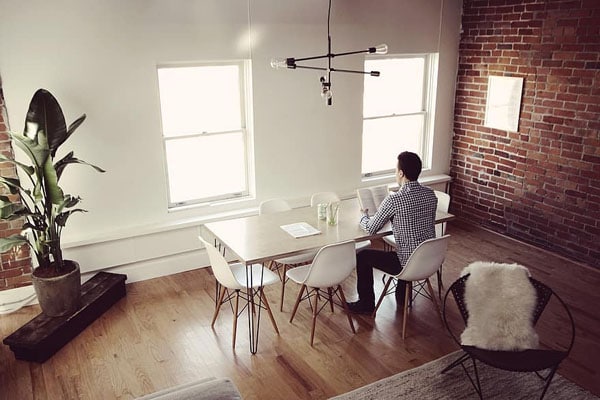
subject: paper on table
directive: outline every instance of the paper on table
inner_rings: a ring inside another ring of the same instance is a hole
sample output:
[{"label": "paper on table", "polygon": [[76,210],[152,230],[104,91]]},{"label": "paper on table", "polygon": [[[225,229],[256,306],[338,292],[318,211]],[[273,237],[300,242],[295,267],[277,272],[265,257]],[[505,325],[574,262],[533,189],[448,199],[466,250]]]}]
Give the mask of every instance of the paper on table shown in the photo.
[{"label": "paper on table", "polygon": [[280,226],[288,233],[295,238],[297,238],[314,235],[322,233],[321,231],[315,228],[309,224],[305,222],[296,223],[284,225]]}]

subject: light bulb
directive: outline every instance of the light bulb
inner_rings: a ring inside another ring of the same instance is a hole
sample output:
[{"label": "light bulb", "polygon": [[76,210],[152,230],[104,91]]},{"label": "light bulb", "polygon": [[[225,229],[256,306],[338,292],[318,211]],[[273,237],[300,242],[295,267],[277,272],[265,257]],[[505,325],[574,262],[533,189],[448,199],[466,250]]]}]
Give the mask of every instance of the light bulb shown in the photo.
[{"label": "light bulb", "polygon": [[377,46],[376,45],[374,53],[377,54],[387,54],[388,50],[388,48],[387,44],[381,44]]},{"label": "light bulb", "polygon": [[276,69],[281,68],[287,68],[287,59],[285,58],[272,58],[270,63],[271,67]]},{"label": "light bulb", "polygon": [[327,100],[332,98],[332,91],[328,89],[323,89],[321,93],[321,96],[325,99]]}]

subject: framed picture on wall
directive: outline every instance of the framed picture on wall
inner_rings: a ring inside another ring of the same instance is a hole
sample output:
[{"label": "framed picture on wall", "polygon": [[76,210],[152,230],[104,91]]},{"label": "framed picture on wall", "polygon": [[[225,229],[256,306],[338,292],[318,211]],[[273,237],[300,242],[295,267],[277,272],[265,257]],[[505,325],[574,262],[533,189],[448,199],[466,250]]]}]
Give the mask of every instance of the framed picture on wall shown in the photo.
[{"label": "framed picture on wall", "polygon": [[491,128],[517,132],[519,119],[523,85],[523,77],[489,76],[486,104],[486,109],[484,126]]}]

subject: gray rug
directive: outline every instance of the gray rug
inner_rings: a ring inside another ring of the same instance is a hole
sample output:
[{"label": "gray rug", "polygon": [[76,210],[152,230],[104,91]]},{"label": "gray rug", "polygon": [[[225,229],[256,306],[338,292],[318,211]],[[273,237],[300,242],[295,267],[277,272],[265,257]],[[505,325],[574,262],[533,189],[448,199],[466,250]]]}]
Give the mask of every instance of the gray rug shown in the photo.
[{"label": "gray rug", "polygon": [[[413,369],[380,380],[342,395],[332,398],[339,400],[358,400],[371,399],[375,400],[410,399],[428,400],[433,399],[439,400],[444,399],[450,400],[461,399],[479,399],[463,369],[459,366],[444,374],[439,372],[457,358],[462,353],[458,351]],[[544,384],[534,373],[516,373],[498,370],[478,363],[478,367],[484,398],[489,399],[538,399]],[[589,392],[557,374],[556,373],[546,393],[545,399],[594,400],[599,399]]]}]

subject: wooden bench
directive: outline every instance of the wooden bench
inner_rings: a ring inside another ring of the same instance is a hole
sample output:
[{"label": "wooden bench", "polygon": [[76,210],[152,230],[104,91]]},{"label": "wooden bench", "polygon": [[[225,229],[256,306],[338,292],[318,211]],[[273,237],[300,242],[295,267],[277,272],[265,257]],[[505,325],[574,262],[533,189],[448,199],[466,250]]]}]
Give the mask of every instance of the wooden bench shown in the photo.
[{"label": "wooden bench", "polygon": [[59,317],[51,317],[40,314],[3,340],[4,344],[8,345],[13,352],[16,359],[43,363],[67,343],[76,336],[126,294],[125,282],[128,276],[120,274],[100,272],[82,285],[81,308],[71,315]]}]

